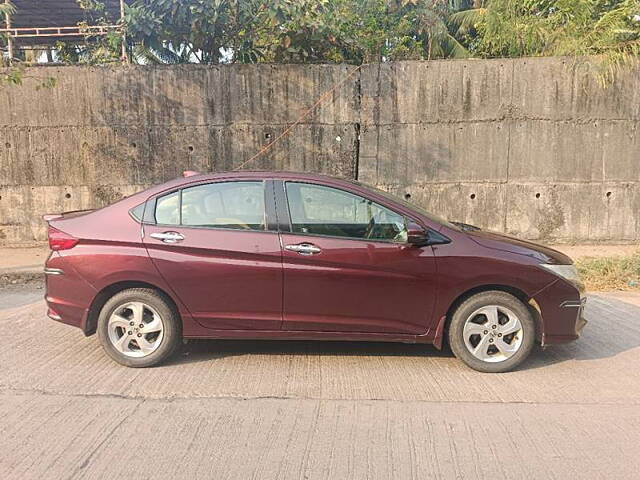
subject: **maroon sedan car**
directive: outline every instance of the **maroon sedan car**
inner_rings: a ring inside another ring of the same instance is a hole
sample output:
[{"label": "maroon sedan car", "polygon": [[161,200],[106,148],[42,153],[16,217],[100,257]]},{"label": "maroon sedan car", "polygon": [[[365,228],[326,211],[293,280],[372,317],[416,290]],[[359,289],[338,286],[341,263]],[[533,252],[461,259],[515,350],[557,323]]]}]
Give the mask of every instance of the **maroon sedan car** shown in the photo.
[{"label": "maroon sedan car", "polygon": [[184,338],[354,340],[426,343],[441,348],[446,341],[455,355],[472,368],[486,372],[502,372],[514,368],[528,356],[536,342],[546,345],[576,340],[583,326],[584,289],[570,258],[554,250],[466,225],[447,222],[380,190],[356,182],[309,174],[278,172],[244,172],[209,174],[185,173],[185,177],[151,188],[96,211],[47,215],[51,253],[46,263],[48,317],[80,328],[87,336],[97,332],[105,351],[117,362],[134,368],[154,365],[170,356]]}]

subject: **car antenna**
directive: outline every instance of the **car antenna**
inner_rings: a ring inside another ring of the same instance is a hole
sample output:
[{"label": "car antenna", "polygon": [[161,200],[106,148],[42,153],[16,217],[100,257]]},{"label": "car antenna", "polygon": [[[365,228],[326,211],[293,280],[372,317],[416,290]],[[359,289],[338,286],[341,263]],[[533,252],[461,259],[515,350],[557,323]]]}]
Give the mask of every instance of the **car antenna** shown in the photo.
[{"label": "car antenna", "polygon": [[325,92],[319,96],[315,103],[300,115],[293,124],[289,125],[284,131],[261,149],[254,155],[233,169],[234,172],[242,169],[245,166],[258,158],[273,146],[278,141],[285,136],[317,107],[324,101],[345,82],[364,66],[361,64],[356,67],[347,75]]}]

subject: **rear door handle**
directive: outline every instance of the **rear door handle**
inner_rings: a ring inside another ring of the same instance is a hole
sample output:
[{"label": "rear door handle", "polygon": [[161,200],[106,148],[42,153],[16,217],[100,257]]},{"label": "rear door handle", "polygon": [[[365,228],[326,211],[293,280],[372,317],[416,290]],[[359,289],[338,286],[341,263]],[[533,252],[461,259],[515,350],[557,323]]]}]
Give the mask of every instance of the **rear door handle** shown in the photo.
[{"label": "rear door handle", "polygon": [[311,255],[316,254],[321,252],[320,248],[310,243],[302,243],[300,244],[285,245],[285,249],[291,251],[296,252],[302,255]]},{"label": "rear door handle", "polygon": [[165,243],[176,243],[180,241],[184,240],[184,236],[177,232],[171,231],[160,233],[153,233],[149,235],[155,239],[161,240]]}]

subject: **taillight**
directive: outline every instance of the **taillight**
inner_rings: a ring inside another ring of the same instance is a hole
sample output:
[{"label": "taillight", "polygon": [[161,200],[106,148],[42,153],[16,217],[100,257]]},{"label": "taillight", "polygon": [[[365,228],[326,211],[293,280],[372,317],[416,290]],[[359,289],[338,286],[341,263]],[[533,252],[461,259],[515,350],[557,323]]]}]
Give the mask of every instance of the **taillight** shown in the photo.
[{"label": "taillight", "polygon": [[48,237],[49,245],[51,250],[56,251],[71,249],[78,243],[78,239],[49,225],[48,232]]}]

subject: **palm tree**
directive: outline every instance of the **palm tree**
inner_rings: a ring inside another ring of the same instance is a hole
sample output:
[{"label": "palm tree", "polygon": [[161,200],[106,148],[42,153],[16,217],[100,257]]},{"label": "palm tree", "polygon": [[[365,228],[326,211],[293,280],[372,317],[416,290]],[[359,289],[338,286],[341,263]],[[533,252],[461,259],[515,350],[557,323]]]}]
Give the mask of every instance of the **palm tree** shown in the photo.
[{"label": "palm tree", "polygon": [[[13,14],[15,12],[15,8],[13,4],[9,2],[5,3],[0,3],[0,17],[4,17],[8,19],[9,15]],[[6,46],[8,42],[6,35],[0,33],[0,46]],[[4,64],[4,59],[2,54],[0,52],[0,65]]]},{"label": "palm tree", "polygon": [[451,14],[451,22],[457,26],[457,33],[459,37],[470,36],[474,38],[472,53],[482,57],[552,56],[583,56],[596,59],[596,76],[601,83],[608,84],[620,70],[636,63],[640,53],[640,0],[574,0],[570,2],[555,0],[478,0],[473,8]]},{"label": "palm tree", "polygon": [[9,2],[10,3],[4,3],[0,4],[0,15],[12,14],[15,12],[15,8],[13,4]]}]

